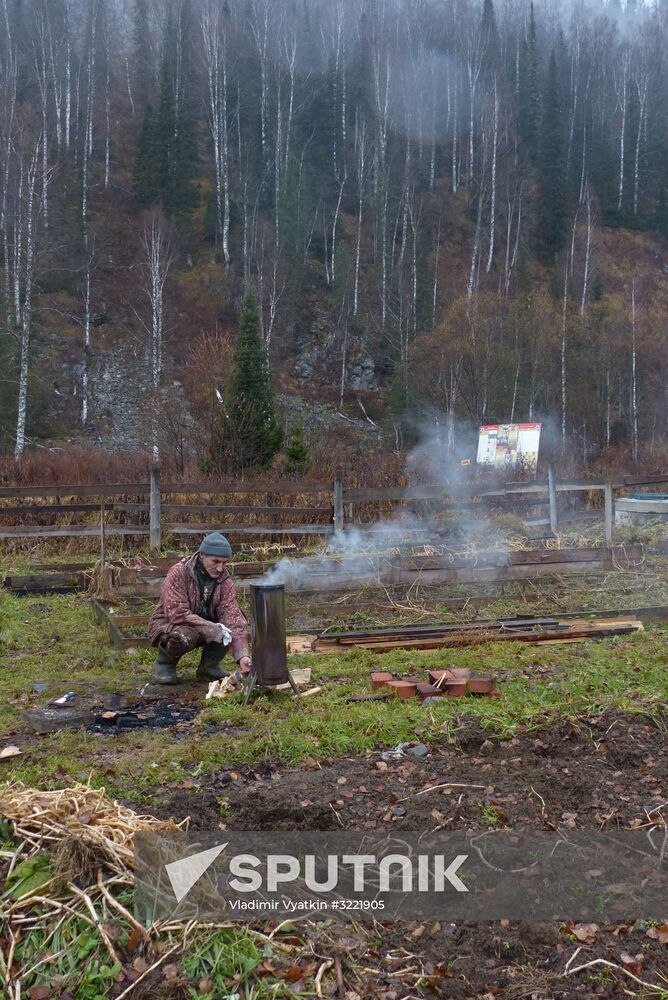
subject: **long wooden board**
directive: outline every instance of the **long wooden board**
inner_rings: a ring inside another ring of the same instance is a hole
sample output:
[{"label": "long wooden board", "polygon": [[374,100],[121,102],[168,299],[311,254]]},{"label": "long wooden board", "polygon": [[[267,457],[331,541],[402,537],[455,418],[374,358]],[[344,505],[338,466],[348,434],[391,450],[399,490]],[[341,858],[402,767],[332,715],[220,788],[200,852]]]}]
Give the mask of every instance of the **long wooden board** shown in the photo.
[{"label": "long wooden board", "polygon": [[354,647],[377,653],[390,652],[397,649],[424,650],[465,646],[488,643],[520,641],[521,642],[538,643],[546,641],[597,638],[634,633],[643,629],[642,622],[626,619],[584,622],[574,624],[559,624],[538,629],[511,629],[507,630],[490,628],[452,630],[432,637],[377,638],[359,639],[349,644],[323,637],[316,640],[315,650],[322,653],[340,651]]}]

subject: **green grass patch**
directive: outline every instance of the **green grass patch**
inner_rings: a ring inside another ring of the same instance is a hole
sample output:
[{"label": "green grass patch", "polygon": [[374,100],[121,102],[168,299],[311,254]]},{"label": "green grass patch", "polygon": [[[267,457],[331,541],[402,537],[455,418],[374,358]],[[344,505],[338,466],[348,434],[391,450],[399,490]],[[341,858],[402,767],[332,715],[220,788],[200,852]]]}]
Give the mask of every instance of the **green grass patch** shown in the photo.
[{"label": "green grass patch", "polygon": [[[362,753],[417,737],[433,741],[454,730],[462,717],[475,717],[492,736],[509,737],[521,726],[537,728],[555,717],[602,711],[611,706],[625,712],[645,712],[660,720],[666,697],[665,675],[668,662],[668,628],[656,625],[639,634],[569,645],[494,644],[429,652],[396,651],[380,656],[364,650],[319,656],[307,655],[294,658],[294,665],[312,668],[312,683],[323,687],[319,695],[298,702],[288,693],[262,691],[245,707],[239,694],[214,702],[205,702],[202,684],[202,713],[186,732],[144,729],[111,736],[67,730],[43,736],[31,733],[20,711],[43,704],[70,689],[99,702],[104,694],[116,692],[137,694],[151,675],[153,655],[151,650],[117,651],[109,646],[105,629],[96,623],[84,595],[19,598],[0,591],[0,723],[1,743],[20,741],[22,756],[2,764],[2,777],[19,778],[30,785],[56,787],[83,780],[150,800],[158,786],[193,773],[206,774],[226,766],[252,765],[266,759],[297,765],[304,760]],[[349,703],[350,696],[369,691],[368,674],[375,669],[390,670],[401,676],[449,666],[464,667],[496,675],[502,695],[501,699],[445,699],[429,707],[413,701]],[[633,582],[632,601],[638,605],[660,603],[654,585],[657,569],[649,566],[645,578],[625,573],[627,589]],[[512,600],[500,600],[486,615],[515,613]],[[183,659],[180,672],[192,678],[197,653]],[[49,691],[36,695],[31,687],[34,680],[48,681]],[[456,617],[435,605],[432,613],[442,620]],[[604,606],[612,602],[607,589],[598,598]]]}]

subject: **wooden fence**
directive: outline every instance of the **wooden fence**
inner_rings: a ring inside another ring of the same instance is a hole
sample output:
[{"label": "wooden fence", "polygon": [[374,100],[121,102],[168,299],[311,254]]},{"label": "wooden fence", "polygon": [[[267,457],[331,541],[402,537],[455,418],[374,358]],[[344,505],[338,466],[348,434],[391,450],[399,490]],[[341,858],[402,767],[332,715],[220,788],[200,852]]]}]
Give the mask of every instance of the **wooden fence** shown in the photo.
[{"label": "wooden fence", "polygon": [[[606,481],[572,480],[558,481],[552,469],[546,481],[508,483],[500,488],[490,488],[487,482],[471,482],[451,488],[440,486],[414,486],[383,488],[347,488],[341,474],[331,482],[214,482],[182,483],[160,482],[160,467],[153,465],[148,482],[121,484],[98,484],[18,487],[0,486],[0,539],[75,537],[100,537],[102,556],[106,536],[135,536],[148,539],[151,551],[158,552],[164,537],[198,535],[219,528],[233,537],[251,539],[278,536],[326,536],[353,523],[369,527],[377,520],[389,517],[400,508],[419,512],[426,503],[443,510],[467,509],[475,516],[498,508],[519,510],[528,527],[547,527],[553,534],[561,523],[603,517],[607,544],[614,538],[614,495],[638,487],[654,487],[668,482],[668,474],[645,477],[625,477]],[[583,512],[559,510],[559,496],[571,494],[586,494],[589,501],[596,492],[603,494],[603,503]],[[5,524],[6,519],[23,519],[27,516],[56,519],[54,524]],[[71,515],[89,515],[87,524],[63,523]],[[544,516],[530,518],[531,510],[544,505]],[[306,497],[314,499],[310,507],[293,501]],[[194,497],[196,502],[173,502],[175,497]],[[17,504],[2,506],[2,500],[17,500]],[[225,498],[225,503],[211,502],[213,498]]]}]

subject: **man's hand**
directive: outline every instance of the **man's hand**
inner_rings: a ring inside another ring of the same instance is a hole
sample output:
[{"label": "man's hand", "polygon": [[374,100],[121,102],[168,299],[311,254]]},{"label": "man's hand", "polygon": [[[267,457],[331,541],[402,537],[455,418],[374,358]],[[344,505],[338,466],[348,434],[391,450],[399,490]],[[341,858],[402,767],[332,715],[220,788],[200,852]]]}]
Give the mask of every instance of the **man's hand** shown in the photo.
[{"label": "man's hand", "polygon": [[217,623],[219,631],[217,637],[213,641],[220,643],[222,643],[227,646],[231,644],[232,640],[232,635],[229,629],[225,625],[221,623]]},{"label": "man's hand", "polygon": [[238,664],[240,673],[243,675],[246,675],[250,673],[252,668],[252,661],[250,656],[245,656],[240,659]]}]

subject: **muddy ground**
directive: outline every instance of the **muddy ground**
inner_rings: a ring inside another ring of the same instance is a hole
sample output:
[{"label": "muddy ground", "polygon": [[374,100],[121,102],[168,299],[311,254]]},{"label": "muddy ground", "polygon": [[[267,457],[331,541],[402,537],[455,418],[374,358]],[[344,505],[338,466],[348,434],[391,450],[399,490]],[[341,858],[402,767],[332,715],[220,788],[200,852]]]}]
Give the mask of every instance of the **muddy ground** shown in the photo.
[{"label": "muddy ground", "polygon": [[[490,740],[474,721],[464,720],[456,730],[429,744],[425,755],[384,761],[378,752],[291,768],[275,767],[270,763],[242,770],[223,769],[205,784],[194,779],[163,787],[150,811],[159,816],[190,817],[192,829],[267,830],[403,830],[511,828],[515,830],[588,830],[637,829],[661,825],[668,811],[668,717],[623,716],[612,711],[552,725],[543,731],[522,732],[507,741]],[[341,924],[308,923],[303,930],[314,953],[338,956],[346,989],[364,998],[449,997],[523,998],[618,997],[627,989],[643,995],[639,980],[662,984],[668,996],[668,928],[642,921],[608,926],[505,922],[452,925],[445,916],[439,921],[365,924],[363,930]],[[598,965],[572,978],[564,972],[594,959],[610,961],[627,971],[618,974]]]}]

